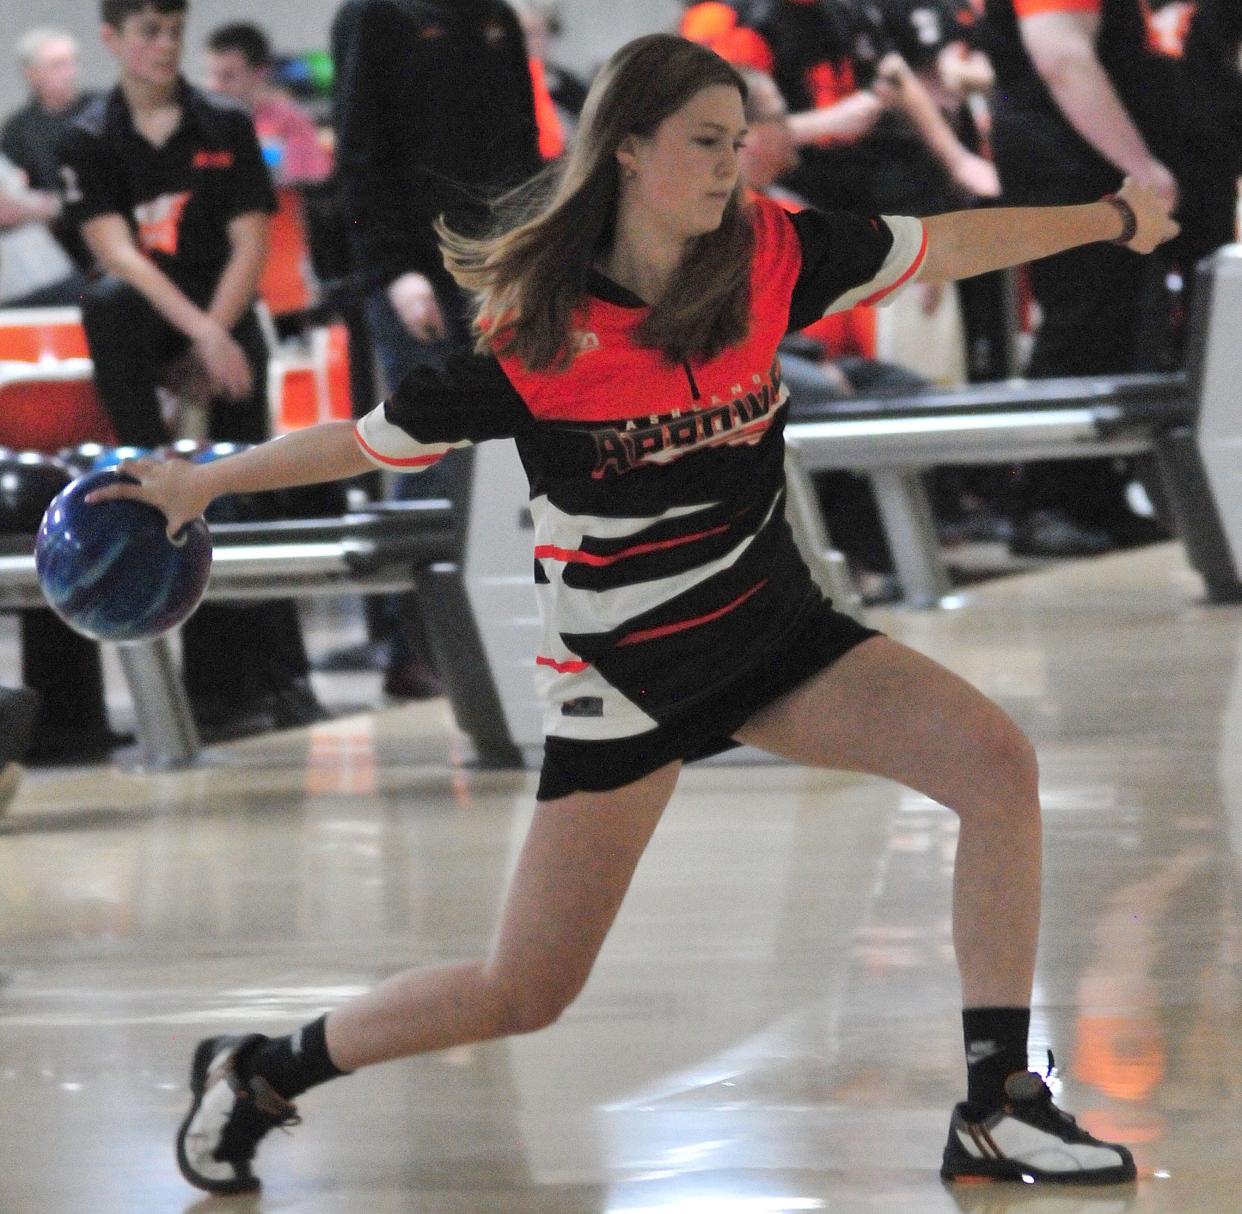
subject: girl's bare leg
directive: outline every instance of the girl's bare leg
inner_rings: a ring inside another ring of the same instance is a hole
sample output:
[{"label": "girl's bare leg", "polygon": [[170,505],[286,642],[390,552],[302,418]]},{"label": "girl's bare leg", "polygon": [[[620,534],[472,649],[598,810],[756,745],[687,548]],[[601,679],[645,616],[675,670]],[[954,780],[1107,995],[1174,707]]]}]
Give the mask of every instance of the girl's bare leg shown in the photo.
[{"label": "girl's bare leg", "polygon": [[496,941],[486,960],[406,970],[328,1015],[326,1024],[328,1051],[336,1066],[347,1071],[391,1059],[537,1029],[553,1023],[582,988],[625,895],[638,862],[675,787],[681,763],[673,763],[626,787],[603,793],[580,793],[538,805],[506,897]]},{"label": "girl's bare leg", "polygon": [[961,818],[953,897],[954,939],[966,1007],[1022,1007],[1030,1003],[1038,931],[1041,881],[1041,832],[1036,763],[1032,747],[1008,716],[980,692],[932,660],[882,636],[865,642],[796,690],[760,711],[737,735],[737,739],[804,764],[871,773],[903,783],[953,810]]}]

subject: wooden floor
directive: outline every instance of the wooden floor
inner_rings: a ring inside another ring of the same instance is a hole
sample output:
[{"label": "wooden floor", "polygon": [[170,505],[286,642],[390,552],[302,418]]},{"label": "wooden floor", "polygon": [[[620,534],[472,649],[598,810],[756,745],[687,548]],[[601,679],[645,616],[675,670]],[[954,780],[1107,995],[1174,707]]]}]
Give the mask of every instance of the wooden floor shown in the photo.
[{"label": "wooden floor", "polygon": [[[111,767],[33,773],[0,829],[0,1213],[131,1214],[205,1209],[313,1214],[774,1214],[789,1212],[1108,1214],[1242,1210],[1242,943],[1237,854],[1242,846],[1242,608],[1206,607],[1176,545],[989,583],[941,613],[872,612],[873,621],[975,681],[1011,711],[1040,747],[1047,814],[1046,913],[1033,1023],[1033,1060],[1055,1049],[1065,1102],[1093,1131],[1131,1143],[1144,1177],[1137,1186],[1087,1192],[987,1185],[946,1190],[936,1176],[950,1108],[964,1082],[947,902],[956,820],[932,803],[890,784],[769,764],[700,766],[687,772],[586,991],[558,1026],[539,1035],[380,1067],[317,1090],[301,1100],[305,1125],[262,1146],[262,1197],[205,1203],[176,1174],[170,1142],[185,1106],[189,1053],[199,1036],[239,1028],[285,1031],[404,965],[462,957],[483,949],[532,804],[532,774],[476,774],[454,762],[463,751],[443,703],[359,713],[318,728],[219,748],[192,773],[142,777]],[[365,680],[322,686],[342,704],[379,695]]]}]

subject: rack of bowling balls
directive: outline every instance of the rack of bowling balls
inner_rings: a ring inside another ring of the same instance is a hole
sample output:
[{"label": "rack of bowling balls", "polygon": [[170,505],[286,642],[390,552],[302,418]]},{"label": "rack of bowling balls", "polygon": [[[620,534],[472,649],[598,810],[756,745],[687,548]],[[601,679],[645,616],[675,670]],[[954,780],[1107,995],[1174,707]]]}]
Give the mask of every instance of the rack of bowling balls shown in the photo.
[{"label": "rack of bowling balls", "polygon": [[376,504],[349,514],[345,485],[333,483],[259,493],[222,496],[175,537],[168,537],[163,514],[145,503],[121,500],[90,504],[84,498],[95,489],[124,478],[117,465],[142,455],[202,462],[228,458],[246,445],[186,440],[156,451],[86,444],[51,455],[0,449],[0,555],[33,554],[38,582],[47,605],[74,630],[94,640],[120,643],[147,642],[173,631],[190,616],[208,592],[215,546],[217,565],[245,571],[246,587],[224,577],[218,598],[289,594],[287,571],[300,546],[328,544],[337,557],[322,567],[346,578],[360,579],[389,566],[415,567],[457,558],[451,505],[445,501]]}]

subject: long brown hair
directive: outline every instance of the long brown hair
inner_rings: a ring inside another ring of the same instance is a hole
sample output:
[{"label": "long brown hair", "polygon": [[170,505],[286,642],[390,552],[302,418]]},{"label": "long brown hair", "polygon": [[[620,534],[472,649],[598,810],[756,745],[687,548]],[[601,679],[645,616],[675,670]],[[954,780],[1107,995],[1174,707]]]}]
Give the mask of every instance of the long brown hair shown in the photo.
[{"label": "long brown hair", "polygon": [[[599,74],[588,95],[573,150],[566,159],[499,200],[495,230],[480,238],[465,237],[437,223],[445,264],[458,283],[475,296],[478,351],[517,355],[531,370],[566,366],[573,358],[571,331],[574,312],[586,294],[589,272],[613,239],[620,191],[617,151],[626,136],[651,137],[659,125],[704,88],[716,85],[734,86],[745,100],[746,84],[726,61],[703,46],[670,34],[641,36],[620,49]],[[681,268],[635,333],[640,344],[659,350],[671,361],[711,357],[745,337],[749,322],[752,229],[740,185],[729,200],[719,227],[690,241]]]}]

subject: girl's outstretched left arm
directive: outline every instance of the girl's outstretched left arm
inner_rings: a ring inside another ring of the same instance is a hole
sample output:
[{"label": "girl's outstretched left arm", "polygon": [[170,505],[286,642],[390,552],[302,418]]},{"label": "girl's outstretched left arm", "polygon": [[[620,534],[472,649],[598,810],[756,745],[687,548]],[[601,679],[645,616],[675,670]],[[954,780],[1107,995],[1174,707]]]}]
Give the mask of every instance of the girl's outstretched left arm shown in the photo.
[{"label": "girl's outstretched left arm", "polygon": [[1029,262],[1093,242],[1114,241],[1137,253],[1149,253],[1180,231],[1164,202],[1148,189],[1127,178],[1116,195],[1082,205],[1008,208],[986,208],[942,214],[923,220],[927,236],[926,254],[917,278],[928,283],[954,280]]}]

